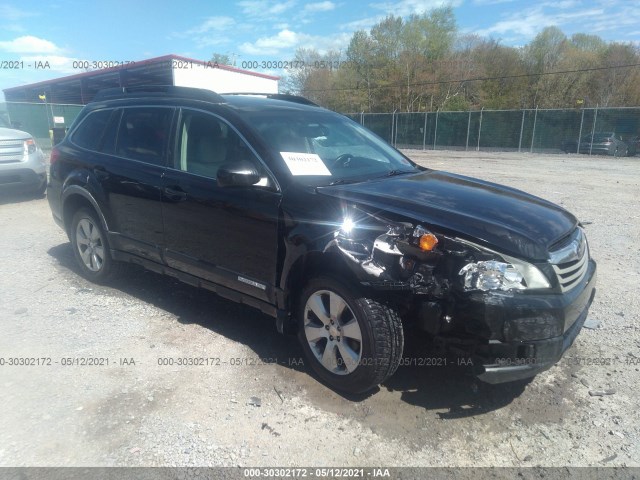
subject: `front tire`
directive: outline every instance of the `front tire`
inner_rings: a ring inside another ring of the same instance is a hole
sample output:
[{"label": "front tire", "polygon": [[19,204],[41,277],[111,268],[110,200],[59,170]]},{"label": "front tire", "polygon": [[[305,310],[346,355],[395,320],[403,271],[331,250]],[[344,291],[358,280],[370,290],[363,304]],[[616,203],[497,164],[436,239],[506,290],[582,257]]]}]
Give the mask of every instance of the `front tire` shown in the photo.
[{"label": "front tire", "polygon": [[80,208],[73,216],[70,235],[74,255],[82,275],[89,280],[96,283],[105,283],[114,273],[115,262],[111,257],[107,236],[100,223],[95,212],[87,208]]},{"label": "front tire", "polygon": [[404,344],[403,327],[399,316],[394,308],[361,294],[358,290],[330,277],[319,277],[310,281],[303,291],[298,313],[299,329],[298,336],[306,357],[315,373],[332,388],[354,394],[363,393],[377,386],[394,373],[400,362]]}]

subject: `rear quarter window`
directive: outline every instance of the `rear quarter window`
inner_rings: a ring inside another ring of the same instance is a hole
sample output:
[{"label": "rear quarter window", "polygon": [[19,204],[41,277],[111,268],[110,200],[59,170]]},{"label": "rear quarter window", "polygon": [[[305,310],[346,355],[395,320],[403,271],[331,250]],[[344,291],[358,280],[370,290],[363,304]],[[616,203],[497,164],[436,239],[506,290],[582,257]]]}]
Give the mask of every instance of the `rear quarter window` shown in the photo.
[{"label": "rear quarter window", "polygon": [[96,151],[99,150],[100,144],[102,140],[105,129],[114,110],[109,109],[92,112],[85,118],[73,134],[71,139],[73,143],[83,148]]}]

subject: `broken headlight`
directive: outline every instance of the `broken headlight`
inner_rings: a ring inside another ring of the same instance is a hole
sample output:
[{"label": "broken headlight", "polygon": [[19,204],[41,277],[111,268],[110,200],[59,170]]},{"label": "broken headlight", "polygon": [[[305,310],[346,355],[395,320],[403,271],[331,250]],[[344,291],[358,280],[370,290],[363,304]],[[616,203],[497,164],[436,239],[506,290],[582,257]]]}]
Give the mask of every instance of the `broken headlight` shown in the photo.
[{"label": "broken headlight", "polygon": [[465,290],[480,290],[484,291],[493,290],[516,290],[550,288],[550,283],[541,271],[533,265],[515,258],[502,255],[500,260],[488,260],[469,263],[458,272],[463,278]]}]

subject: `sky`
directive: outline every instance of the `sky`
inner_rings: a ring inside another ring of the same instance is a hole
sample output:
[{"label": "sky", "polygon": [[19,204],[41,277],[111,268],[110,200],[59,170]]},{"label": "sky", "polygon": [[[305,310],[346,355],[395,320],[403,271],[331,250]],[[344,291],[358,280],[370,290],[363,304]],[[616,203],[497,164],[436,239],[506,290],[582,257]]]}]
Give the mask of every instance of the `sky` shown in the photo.
[{"label": "sky", "polygon": [[[524,45],[546,26],[555,25],[568,35],[578,32],[596,34],[608,41],[632,42],[640,46],[640,3],[635,0],[388,0],[229,0],[222,2],[198,0],[162,3],[149,0],[127,0],[95,1],[55,0],[45,6],[40,2],[25,0],[4,2],[0,0],[0,89],[83,72],[80,61],[99,62],[117,62],[136,61],[172,53],[206,61],[216,52],[228,55],[240,67],[263,61],[280,62],[293,59],[297,47],[313,48],[322,52],[330,49],[345,51],[354,30],[367,29],[388,15],[405,16],[445,5],[453,7],[460,33],[473,33],[498,40],[508,46]],[[286,73],[280,70],[258,68],[264,73],[279,75]]]}]

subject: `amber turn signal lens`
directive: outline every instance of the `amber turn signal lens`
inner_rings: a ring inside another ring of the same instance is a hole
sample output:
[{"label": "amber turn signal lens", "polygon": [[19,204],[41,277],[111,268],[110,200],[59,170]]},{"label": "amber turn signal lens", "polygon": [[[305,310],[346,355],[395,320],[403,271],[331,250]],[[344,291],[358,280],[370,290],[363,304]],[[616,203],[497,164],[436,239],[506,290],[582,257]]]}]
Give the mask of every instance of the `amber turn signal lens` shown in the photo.
[{"label": "amber turn signal lens", "polygon": [[419,241],[419,245],[422,251],[431,251],[437,245],[438,241],[435,235],[429,233],[421,236]]}]

